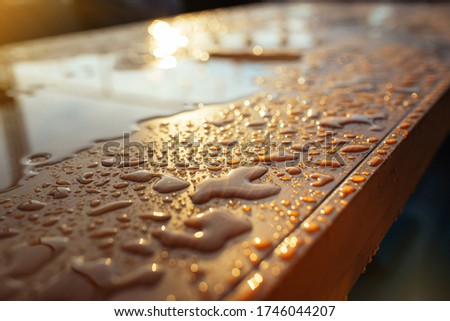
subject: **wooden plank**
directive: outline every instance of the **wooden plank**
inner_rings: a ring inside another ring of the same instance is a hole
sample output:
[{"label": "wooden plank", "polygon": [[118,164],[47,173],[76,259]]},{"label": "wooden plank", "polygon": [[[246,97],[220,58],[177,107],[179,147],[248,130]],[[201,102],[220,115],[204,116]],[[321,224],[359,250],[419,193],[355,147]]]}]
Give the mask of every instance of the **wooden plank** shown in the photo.
[{"label": "wooden plank", "polygon": [[[284,4],[255,6],[183,16],[171,19],[70,36],[3,48],[0,54],[10,73],[0,79],[10,98],[5,98],[8,106],[15,106],[19,112],[7,114],[24,128],[28,152],[22,155],[23,172],[16,173],[18,186],[7,186],[1,196],[0,249],[2,255],[0,297],[7,299],[190,299],[344,299],[373,254],[449,129],[449,6]],[[138,130],[120,139],[106,140],[127,131],[137,119],[165,116],[139,122]],[[83,45],[88,40],[96,44],[92,47]],[[25,122],[17,121],[22,112]]]}]

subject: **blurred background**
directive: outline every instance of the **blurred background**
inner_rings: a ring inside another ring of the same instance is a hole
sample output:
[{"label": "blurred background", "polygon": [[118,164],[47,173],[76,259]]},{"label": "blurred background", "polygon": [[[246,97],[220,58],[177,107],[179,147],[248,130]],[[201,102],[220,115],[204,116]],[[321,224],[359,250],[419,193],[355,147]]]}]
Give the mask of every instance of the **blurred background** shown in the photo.
[{"label": "blurred background", "polygon": [[[386,237],[373,261],[358,281],[349,296],[350,300],[450,300],[450,207],[446,200],[450,193],[450,174],[448,162],[450,158],[450,140],[447,139],[418,186],[416,192],[406,204],[403,212]],[[116,25],[120,24],[169,16],[181,13],[263,1],[213,0],[0,0],[0,45],[49,36]],[[426,2],[443,2],[441,1],[422,1]]]}]

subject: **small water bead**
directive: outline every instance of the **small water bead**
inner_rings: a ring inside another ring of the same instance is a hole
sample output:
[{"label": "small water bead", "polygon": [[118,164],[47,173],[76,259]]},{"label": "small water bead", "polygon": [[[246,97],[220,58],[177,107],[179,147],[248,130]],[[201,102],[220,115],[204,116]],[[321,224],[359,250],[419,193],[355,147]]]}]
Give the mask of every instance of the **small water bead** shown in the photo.
[{"label": "small water bead", "polygon": [[128,187],[129,184],[126,182],[120,182],[122,183],[117,183],[113,185],[113,188],[118,189],[124,189],[122,188]]},{"label": "small water bead", "polygon": [[39,153],[28,156],[25,160],[25,164],[28,165],[41,165],[45,164],[48,160],[50,160],[52,156],[50,153]]},{"label": "small water bead", "polygon": [[320,229],[320,225],[318,223],[314,222],[306,222],[302,223],[302,229],[309,233],[313,233],[318,231]]},{"label": "small water bead", "polygon": [[365,181],[367,179],[363,176],[359,175],[356,175],[352,177],[351,180],[353,182],[357,183],[361,183]]},{"label": "small water bead", "polygon": [[330,205],[326,205],[323,209],[320,210],[320,213],[323,214],[327,215],[331,214],[334,210],[334,206]]},{"label": "small water bead", "polygon": [[299,156],[298,154],[293,154],[283,151],[285,152],[278,153],[280,152],[271,153],[270,155],[262,156],[255,158],[255,161],[258,162],[268,163],[273,162],[285,162],[294,160],[300,157]]},{"label": "small water bead", "polygon": [[303,202],[310,203],[317,203],[317,200],[311,197],[301,197],[301,199]]},{"label": "small water bead", "polygon": [[259,237],[255,237],[252,243],[254,247],[261,250],[266,249],[271,247],[273,243],[268,239],[263,238]]},{"label": "small water bead", "polygon": [[76,180],[81,184],[88,184],[94,181],[95,180],[91,178],[95,175],[94,174],[93,172],[86,172],[80,177]]}]

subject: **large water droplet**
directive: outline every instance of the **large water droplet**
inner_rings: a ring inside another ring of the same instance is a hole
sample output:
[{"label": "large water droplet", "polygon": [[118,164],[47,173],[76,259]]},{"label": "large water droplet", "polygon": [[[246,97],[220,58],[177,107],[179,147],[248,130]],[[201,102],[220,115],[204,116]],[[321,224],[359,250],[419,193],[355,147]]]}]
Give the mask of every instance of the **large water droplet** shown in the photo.
[{"label": "large water droplet", "polygon": [[216,197],[221,198],[233,198],[233,197],[250,200],[255,200],[264,198],[278,194],[282,190],[278,186],[265,183],[261,184],[252,183],[252,181],[263,176],[267,172],[267,168],[260,166],[254,167],[243,167],[232,170],[229,174],[224,177],[218,178],[208,178],[197,186],[195,191],[191,196],[192,201],[197,204],[207,203],[211,199]]},{"label": "large water droplet", "polygon": [[227,211],[218,209],[210,212],[200,214],[193,218],[188,219],[184,222],[187,227],[193,228],[199,231],[193,233],[183,232],[173,232],[165,230],[158,230],[153,232],[153,236],[159,239],[161,243],[166,246],[175,247],[189,248],[207,252],[218,250],[230,239],[251,229],[251,223],[245,219],[236,217]]},{"label": "large water droplet", "polygon": [[97,208],[87,213],[90,216],[96,216],[120,209],[125,208],[133,204],[133,201],[129,200],[125,200],[127,201],[120,201],[109,203],[103,206]]}]

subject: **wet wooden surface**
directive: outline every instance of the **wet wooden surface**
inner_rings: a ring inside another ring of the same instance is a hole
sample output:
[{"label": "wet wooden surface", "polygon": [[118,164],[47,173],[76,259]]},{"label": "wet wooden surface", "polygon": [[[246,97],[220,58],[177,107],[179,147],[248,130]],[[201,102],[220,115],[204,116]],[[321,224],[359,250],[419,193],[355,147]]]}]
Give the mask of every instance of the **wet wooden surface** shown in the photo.
[{"label": "wet wooden surface", "polygon": [[344,299],[373,254],[450,128],[448,101],[450,42],[449,5],[328,5],[289,4],[259,6],[207,12],[0,48],[2,141],[0,216],[0,299],[128,299],[155,300],[262,299]]}]

